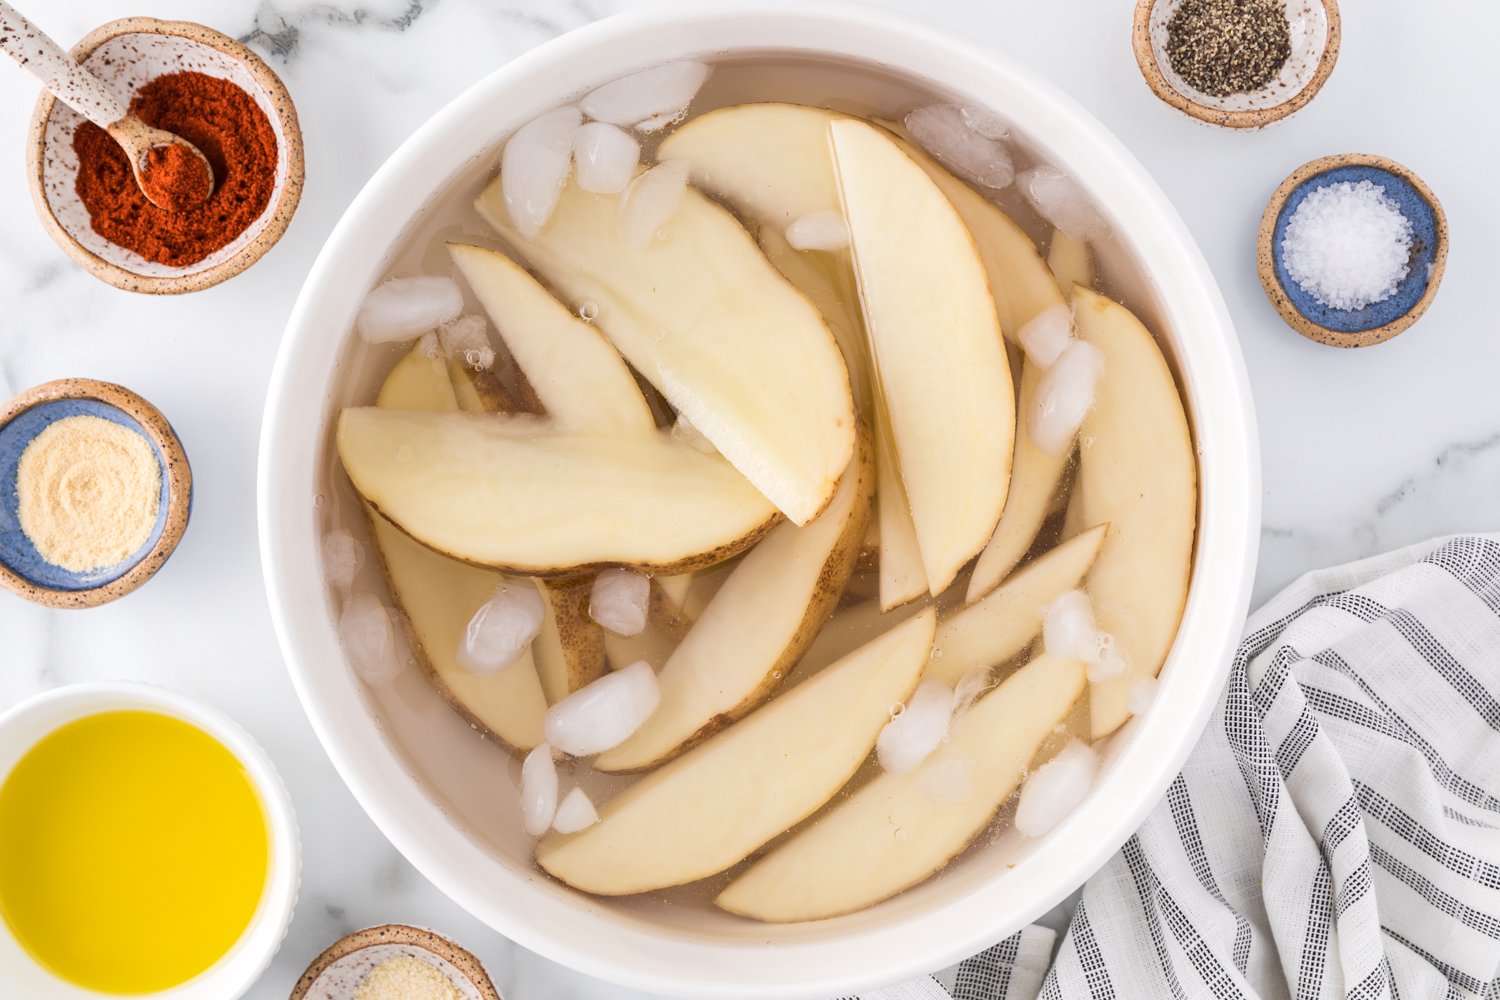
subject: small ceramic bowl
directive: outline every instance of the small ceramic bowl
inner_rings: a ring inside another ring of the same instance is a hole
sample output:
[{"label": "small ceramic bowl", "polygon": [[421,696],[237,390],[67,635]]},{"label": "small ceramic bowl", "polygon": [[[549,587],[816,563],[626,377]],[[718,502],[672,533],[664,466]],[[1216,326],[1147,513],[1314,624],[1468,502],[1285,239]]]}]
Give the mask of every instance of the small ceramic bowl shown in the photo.
[{"label": "small ceramic bowl", "polygon": [[312,962],[292,990],[289,1000],[352,1000],[362,983],[372,970],[386,961],[403,956],[414,958],[429,964],[445,976],[464,1000],[501,1000],[501,996],[481,964],[473,955],[450,940],[432,931],[400,924],[388,924],[357,931],[338,940]]},{"label": "small ceramic bowl", "polygon": [[[137,1000],[232,1000],[245,994],[266,968],[283,941],[295,907],[300,878],[300,844],[291,800],[271,761],[257,743],[232,719],[179,693],[148,685],[129,683],[94,683],[69,686],[44,693],[0,715],[0,784],[26,752],[49,733],[72,721],[104,712],[138,710],[157,712],[185,721],[212,736],[239,760],[259,797],[265,813],[271,849],[267,881],[257,910],[237,943],[216,964],[188,982],[158,993],[141,995]],[[105,995],[65,982],[34,961],[11,934],[5,921],[0,919],[0,960],[6,996],[36,1000],[103,1000]]]},{"label": "small ceramic bowl", "polygon": [[[1362,154],[1340,154],[1315,160],[1297,169],[1276,189],[1263,215],[1258,238],[1258,271],[1267,296],[1288,325],[1310,339],[1335,347],[1365,347],[1388,340],[1410,327],[1428,309],[1443,276],[1448,248],[1447,222],[1442,207],[1428,186],[1407,168],[1385,157]],[[1320,303],[1287,273],[1281,248],[1288,223],[1306,197],[1319,189],[1335,183],[1368,181],[1381,187],[1412,225],[1413,241],[1407,274],[1390,297],[1359,310],[1338,309]]]},{"label": "small ceramic bowl", "polygon": [[[168,421],[151,403],[120,385],[85,379],[64,379],[37,386],[14,398],[0,410],[0,586],[37,603],[56,608],[83,608],[107,603],[130,593],[151,578],[171,556],[186,529],[192,505],[192,475],[185,451]],[[157,519],[146,542],[122,563],[98,570],[75,572],[45,561],[19,524],[17,478],[21,455],[36,436],[56,421],[79,415],[98,416],[138,433],[150,444],[162,470]]]},{"label": "small ceramic bowl", "polygon": [[1284,0],[1290,31],[1291,54],[1275,79],[1258,91],[1214,97],[1191,86],[1174,71],[1167,56],[1168,24],[1185,0],[1137,0],[1133,28],[1133,47],[1138,65],[1148,85],[1160,100],[1195,119],[1212,125],[1241,129],[1258,129],[1295,113],[1313,99],[1332,72],[1337,59],[1341,40],[1340,16],[1336,0]]},{"label": "small ceramic bowl", "polygon": [[27,172],[35,207],[47,231],[65,252],[93,276],[124,290],[153,294],[177,294],[205,289],[242,272],[262,256],[282,236],[299,202],[304,176],[302,140],[295,109],[284,84],[256,53],[227,35],[195,23],[133,17],[108,22],[82,38],[71,54],[124,100],[153,78],[172,72],[193,71],[228,80],[252,95],[271,123],[278,147],[275,183],[264,213],[231,243],[193,265],[178,267],[155,262],[109,242],[92,230],[88,214],[75,191],[79,164],[72,145],[74,130],[84,119],[47,92],[40,97],[31,121]]}]

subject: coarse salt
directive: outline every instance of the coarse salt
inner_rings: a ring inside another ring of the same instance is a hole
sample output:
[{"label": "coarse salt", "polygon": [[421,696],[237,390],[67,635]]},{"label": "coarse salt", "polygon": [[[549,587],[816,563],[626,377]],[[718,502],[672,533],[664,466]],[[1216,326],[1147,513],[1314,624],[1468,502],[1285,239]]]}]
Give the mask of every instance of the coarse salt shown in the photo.
[{"label": "coarse salt", "polygon": [[1408,273],[1413,236],[1413,226],[1381,186],[1368,180],[1332,183],[1310,193],[1298,206],[1288,223],[1281,245],[1284,265],[1289,276],[1321,305],[1342,310],[1358,310],[1391,297]]}]

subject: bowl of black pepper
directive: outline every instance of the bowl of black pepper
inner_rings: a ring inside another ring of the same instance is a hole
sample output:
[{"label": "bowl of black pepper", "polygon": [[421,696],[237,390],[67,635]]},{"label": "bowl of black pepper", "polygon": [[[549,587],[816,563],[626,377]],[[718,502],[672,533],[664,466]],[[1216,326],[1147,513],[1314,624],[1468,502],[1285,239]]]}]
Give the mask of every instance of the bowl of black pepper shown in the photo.
[{"label": "bowl of black pepper", "polygon": [[1220,127],[1258,129],[1293,114],[1313,99],[1333,70],[1340,46],[1340,17],[1336,0],[1137,0],[1132,38],[1136,58],[1147,84],[1163,102],[1199,121]]}]

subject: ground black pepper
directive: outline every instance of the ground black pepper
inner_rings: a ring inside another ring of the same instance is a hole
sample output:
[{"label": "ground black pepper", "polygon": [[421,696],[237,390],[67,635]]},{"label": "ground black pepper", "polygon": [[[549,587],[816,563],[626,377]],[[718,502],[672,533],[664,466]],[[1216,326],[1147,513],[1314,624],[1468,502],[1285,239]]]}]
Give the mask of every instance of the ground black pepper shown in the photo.
[{"label": "ground black pepper", "polygon": [[1257,91],[1275,79],[1290,54],[1290,28],[1282,0],[1185,0],[1169,19],[1166,51],[1171,66],[1184,81],[1198,91],[1214,97]]}]

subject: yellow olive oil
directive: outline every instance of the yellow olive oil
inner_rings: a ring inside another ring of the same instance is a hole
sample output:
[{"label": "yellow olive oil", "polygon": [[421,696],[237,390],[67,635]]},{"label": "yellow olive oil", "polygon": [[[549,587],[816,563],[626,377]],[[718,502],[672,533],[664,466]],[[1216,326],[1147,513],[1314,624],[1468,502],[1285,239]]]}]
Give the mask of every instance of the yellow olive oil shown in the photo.
[{"label": "yellow olive oil", "polygon": [[138,995],[178,986],[210,968],[234,946],[250,923],[264,892],[269,864],[269,833],[262,803],[242,764],[218,741],[195,726],[165,714],[134,710],[106,712],[76,720],[48,734],[21,758],[0,787],[0,912],[15,938],[42,966],[75,985],[106,993]]}]

